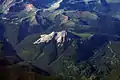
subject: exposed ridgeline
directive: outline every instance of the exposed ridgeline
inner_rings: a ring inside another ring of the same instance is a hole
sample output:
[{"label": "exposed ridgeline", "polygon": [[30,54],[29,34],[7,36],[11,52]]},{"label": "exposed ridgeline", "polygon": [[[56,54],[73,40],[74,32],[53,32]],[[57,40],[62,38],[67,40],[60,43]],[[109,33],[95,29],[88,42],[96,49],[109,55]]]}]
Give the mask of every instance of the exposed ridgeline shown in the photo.
[{"label": "exposed ridgeline", "polygon": [[[19,0],[21,2],[17,2],[14,0],[4,0],[4,2],[1,2],[0,9],[1,9],[0,22],[3,26],[4,30],[5,30],[3,34],[4,34],[3,36],[6,40],[8,42],[11,44],[13,45],[11,46],[15,46],[18,42],[19,41],[18,38],[20,34],[20,32],[24,33],[24,31],[22,28],[22,31],[19,29],[24,27],[21,26],[25,25],[24,30],[26,26],[27,29],[26,24],[24,24],[22,23],[29,22],[28,27],[31,28],[31,26],[36,25],[37,25],[37,22],[35,17],[37,9],[31,4],[25,3],[24,2]],[[21,36],[27,35],[30,33],[26,34],[25,34]],[[19,8],[22,8],[20,11]],[[16,11],[17,10],[19,11]]]},{"label": "exposed ridgeline", "polygon": [[53,11],[59,8],[60,7],[60,3],[64,1],[62,0],[58,0],[58,1],[54,3],[51,5],[50,6],[48,9],[44,9],[45,12],[46,10],[49,11]]},{"label": "exposed ridgeline", "polygon": [[[3,0],[5,1],[1,2],[0,9],[1,10],[0,13],[5,15],[2,15],[2,19],[6,20],[10,20],[12,22],[10,23],[15,23],[16,24],[23,21],[23,20],[27,19],[32,23],[30,24],[34,23],[32,24],[37,24],[35,17],[36,13],[38,10],[39,9],[37,9],[31,4],[27,3],[23,3],[23,0],[20,0],[19,2],[15,0]],[[21,9],[18,8],[23,8]],[[16,11],[17,8],[18,10]],[[21,7],[18,7],[19,6]]]},{"label": "exposed ridgeline", "polygon": [[4,0],[0,7],[1,11],[1,13],[8,13],[9,10],[11,6],[13,6],[15,1],[13,0]]},{"label": "exposed ridgeline", "polygon": [[[18,2],[18,4],[23,2],[25,0],[20,0],[19,2],[15,0],[5,0],[2,2],[1,0],[0,10],[2,11],[0,13],[4,13],[7,14],[12,6],[16,5]],[[60,7],[60,3],[64,0],[58,0],[58,1],[52,4],[51,4],[49,8],[43,10],[46,11],[46,10],[49,11],[53,11]],[[39,10],[41,9],[36,9]],[[29,7],[30,7],[30,6],[29,5]]]},{"label": "exposed ridgeline", "polygon": [[15,15],[12,16],[16,17],[18,18],[13,18],[14,21],[21,22],[26,19],[32,24],[37,24],[36,18],[35,17],[37,10],[32,4],[23,4],[24,8],[25,6],[24,10],[21,11]]},{"label": "exposed ridgeline", "polygon": [[0,7],[0,11],[1,9],[0,13],[5,13],[6,15],[9,11],[9,9],[17,3],[23,2],[23,0],[19,1],[21,2],[16,2],[16,0],[3,0],[5,1],[1,2]]}]

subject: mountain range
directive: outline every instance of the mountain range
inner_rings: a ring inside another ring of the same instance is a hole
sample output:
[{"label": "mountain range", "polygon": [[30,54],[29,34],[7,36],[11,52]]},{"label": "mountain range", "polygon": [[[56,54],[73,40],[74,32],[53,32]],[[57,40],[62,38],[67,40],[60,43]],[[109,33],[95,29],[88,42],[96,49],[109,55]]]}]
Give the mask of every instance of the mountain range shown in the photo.
[{"label": "mountain range", "polygon": [[[116,7],[120,7],[119,1],[117,2],[107,1],[109,5],[110,6],[105,6],[101,3],[93,2],[89,1],[88,4],[81,5],[83,4],[83,2],[79,4],[81,7],[78,6],[77,8],[82,8],[80,9],[76,9],[75,11],[74,7],[66,7],[67,3],[73,4],[71,3],[73,2],[77,6],[77,5],[79,1],[74,2],[73,0],[65,2],[61,0],[61,2],[58,1],[54,3],[49,7],[48,8],[44,8],[36,4],[35,6],[35,1],[21,0],[16,1],[14,0],[1,0],[0,3],[0,40],[3,42],[4,46],[3,55],[6,56],[14,56],[18,58],[18,62],[24,61],[28,63],[32,66],[34,66],[51,74],[52,75],[62,76],[64,80],[68,79],[68,80],[72,79],[73,80],[74,78],[77,80],[78,76],[82,80],[112,80],[114,79],[112,79],[110,75],[115,75],[112,73],[117,73],[117,70],[119,70],[120,64],[119,65],[120,57],[119,51],[120,41],[120,31],[119,33],[120,27],[120,19],[119,15],[120,13],[119,9],[116,9]],[[53,8],[53,4],[58,6]],[[118,77],[120,75],[116,75],[113,77]],[[116,80],[118,80],[116,78],[113,80]],[[90,5],[92,6],[94,7],[90,7]]]}]

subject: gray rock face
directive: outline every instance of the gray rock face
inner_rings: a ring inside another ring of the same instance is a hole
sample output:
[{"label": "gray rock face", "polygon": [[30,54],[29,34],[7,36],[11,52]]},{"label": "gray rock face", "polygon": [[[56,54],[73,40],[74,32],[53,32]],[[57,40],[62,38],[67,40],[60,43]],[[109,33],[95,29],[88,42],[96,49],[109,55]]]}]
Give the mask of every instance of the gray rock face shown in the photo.
[{"label": "gray rock face", "polygon": [[40,35],[41,38],[40,38],[36,41],[32,44],[35,44],[47,43],[54,39],[59,47],[60,44],[62,46],[66,39],[67,33],[66,31],[62,31],[60,32],[53,32],[47,35],[47,34]]}]

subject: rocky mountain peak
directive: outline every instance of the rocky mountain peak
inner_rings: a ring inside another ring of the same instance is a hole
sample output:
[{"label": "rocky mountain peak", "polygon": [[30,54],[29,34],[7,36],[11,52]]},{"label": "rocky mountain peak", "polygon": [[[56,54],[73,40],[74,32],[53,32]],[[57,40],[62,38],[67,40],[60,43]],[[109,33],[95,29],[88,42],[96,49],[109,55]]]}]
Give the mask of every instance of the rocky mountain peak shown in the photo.
[{"label": "rocky mountain peak", "polygon": [[63,45],[63,44],[65,41],[67,34],[67,32],[63,30],[63,31],[58,32],[54,32],[54,31],[49,34],[43,34],[39,36],[41,37],[32,44],[34,44],[47,43],[53,39],[57,42],[58,46]]}]

